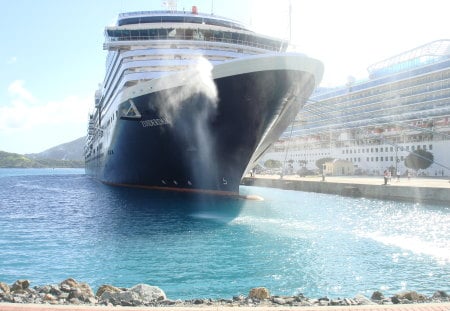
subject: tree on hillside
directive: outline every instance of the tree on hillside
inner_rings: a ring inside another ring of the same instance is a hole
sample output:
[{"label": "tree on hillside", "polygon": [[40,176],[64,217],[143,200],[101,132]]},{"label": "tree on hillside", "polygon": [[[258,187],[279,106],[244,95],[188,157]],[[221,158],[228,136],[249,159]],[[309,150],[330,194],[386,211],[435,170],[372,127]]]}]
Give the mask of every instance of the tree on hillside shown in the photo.
[{"label": "tree on hillside", "polygon": [[281,161],[271,159],[264,161],[264,166],[267,168],[281,168],[282,166],[282,165]]},{"label": "tree on hillside", "polygon": [[429,167],[433,162],[434,158],[433,154],[425,150],[419,149],[412,152],[405,158],[404,163],[406,167],[414,170],[425,169]]},{"label": "tree on hillside", "polygon": [[325,157],[327,158],[322,158],[318,159],[315,163],[317,168],[318,167],[320,171],[321,173],[323,169],[323,165],[328,162],[330,162],[334,160],[334,158],[333,158]]},{"label": "tree on hillside", "polygon": [[20,154],[14,153],[7,153],[9,152],[0,151],[0,168],[20,168],[43,167],[40,164]]},{"label": "tree on hillside", "polygon": [[307,163],[307,161],[305,160],[298,160],[299,165],[303,167],[306,167]]}]

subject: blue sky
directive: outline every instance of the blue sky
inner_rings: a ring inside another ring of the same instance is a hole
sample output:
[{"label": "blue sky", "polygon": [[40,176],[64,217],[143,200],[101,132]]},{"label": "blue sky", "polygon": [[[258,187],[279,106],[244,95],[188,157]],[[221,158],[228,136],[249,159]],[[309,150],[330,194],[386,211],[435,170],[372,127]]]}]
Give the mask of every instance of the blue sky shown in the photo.
[{"label": "blue sky", "polygon": [[[93,102],[93,96],[98,84],[103,78],[106,53],[102,48],[104,27],[114,23],[119,12],[128,11],[164,9],[160,0],[20,0],[12,1],[2,0],[0,4],[3,13],[0,21],[1,37],[0,60],[0,150],[21,153],[39,152],[56,145],[73,140],[85,135],[88,112]],[[292,40],[299,50],[324,62],[325,74],[322,85],[344,84],[349,75],[359,77],[364,75],[366,67],[375,62],[437,39],[450,39],[450,20],[447,13],[450,9],[450,2],[446,0],[382,0],[374,1],[352,0],[292,0]],[[256,30],[275,36],[288,37],[288,0],[235,0],[193,1],[179,0],[177,5],[180,10],[197,5],[200,12],[226,16],[250,24]]]}]

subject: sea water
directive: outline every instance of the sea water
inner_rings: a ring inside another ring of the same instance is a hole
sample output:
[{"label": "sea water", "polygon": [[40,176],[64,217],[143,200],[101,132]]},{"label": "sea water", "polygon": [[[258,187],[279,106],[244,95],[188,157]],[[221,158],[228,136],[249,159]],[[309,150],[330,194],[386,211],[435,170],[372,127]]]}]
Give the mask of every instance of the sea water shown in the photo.
[{"label": "sea water", "polygon": [[0,169],[0,280],[10,284],[19,279],[29,279],[32,286],[58,283],[69,277],[88,283],[96,290],[102,284],[129,287],[141,283],[160,286],[170,299],[213,298],[229,298],[240,294],[247,295],[252,287],[265,286],[275,295],[293,295],[301,293],[310,297],[352,297],[359,293],[370,296],[373,291],[380,290],[386,295],[409,289],[430,295],[437,290],[450,291],[450,207],[446,206],[407,203],[254,187],[241,187],[241,193],[264,197],[263,201],[246,200],[233,198],[200,197],[173,193],[114,187],[102,184],[88,177],[79,169]]}]

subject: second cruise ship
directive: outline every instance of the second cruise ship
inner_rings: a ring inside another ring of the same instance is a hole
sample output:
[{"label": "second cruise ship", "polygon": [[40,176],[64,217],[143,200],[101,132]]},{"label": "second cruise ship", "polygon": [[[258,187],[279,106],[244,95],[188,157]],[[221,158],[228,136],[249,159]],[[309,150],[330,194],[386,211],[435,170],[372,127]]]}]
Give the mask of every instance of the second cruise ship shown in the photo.
[{"label": "second cruise ship", "polygon": [[341,171],[326,170],[327,174],[344,175],[362,174],[380,176],[386,170],[403,175],[416,172],[404,164],[409,154],[417,150],[423,150],[433,154],[433,162],[425,169],[421,169],[418,174],[429,176],[450,176],[450,158],[448,154],[450,147],[450,40],[437,40],[388,58],[368,67],[368,78],[360,81],[349,80],[347,84],[333,88],[319,87],[308,102],[269,152],[266,153],[260,162],[262,166],[270,159],[282,162],[286,173],[307,173],[320,172],[322,168],[317,166],[318,160],[325,159],[341,161]]}]

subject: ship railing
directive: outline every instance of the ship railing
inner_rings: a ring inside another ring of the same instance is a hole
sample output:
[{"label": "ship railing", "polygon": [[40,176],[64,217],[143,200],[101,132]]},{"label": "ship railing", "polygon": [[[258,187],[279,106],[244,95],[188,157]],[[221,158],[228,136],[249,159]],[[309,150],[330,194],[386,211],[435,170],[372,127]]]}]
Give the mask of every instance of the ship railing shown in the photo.
[{"label": "ship railing", "polygon": [[[348,129],[367,126],[367,124],[378,125],[385,123],[394,124],[405,127],[403,126],[412,120],[419,119],[423,117],[423,111],[415,111],[406,113],[401,117],[405,120],[399,121],[396,116],[388,115],[381,116],[374,118],[370,119],[366,118],[356,120],[352,120],[333,122],[329,122],[321,126],[310,127],[298,129],[294,129],[295,136],[301,136],[313,134],[322,131],[339,130]],[[441,107],[436,109],[428,110],[427,115],[431,117],[438,117],[444,115],[449,115],[450,111],[450,108],[445,108]],[[442,135],[442,130],[437,132],[433,131],[434,134],[438,134]]]},{"label": "ship railing", "polygon": [[[442,62],[434,64],[430,64],[414,69],[401,72],[386,76],[378,77],[377,78],[373,77],[369,80],[361,82],[351,86],[351,92],[355,92],[366,89],[370,87],[374,87],[411,77],[411,76],[415,76],[427,74],[433,72],[438,72],[446,69],[450,65],[450,60],[447,59]],[[349,87],[342,86],[316,94],[313,98],[318,101],[323,100],[329,98],[335,97],[349,93]]]},{"label": "ship railing", "polygon": [[356,99],[334,105],[334,108],[329,107],[326,113],[336,112],[340,114],[343,108],[348,109],[355,108],[358,110],[367,110],[367,107],[377,107],[381,103],[388,107],[403,105],[402,106],[433,100],[443,99],[449,97],[448,92],[450,88],[444,85],[438,85],[427,89],[428,85],[418,85],[420,86],[409,87],[402,90],[409,91],[409,95],[401,95],[398,97],[382,97],[382,95],[377,94],[366,98],[362,103],[360,99]]},{"label": "ship railing", "polygon": [[229,38],[225,38],[211,37],[206,39],[195,36],[179,36],[175,37],[163,36],[124,36],[122,37],[107,37],[107,40],[104,44],[104,50],[114,45],[114,43],[124,42],[128,45],[131,42],[139,41],[160,40],[180,40],[185,41],[210,42],[216,42],[221,43],[234,44],[242,46],[246,46],[266,50],[278,52],[282,49],[282,44],[278,45],[268,45],[260,43],[253,41],[242,40]]},{"label": "ship railing", "polygon": [[230,27],[247,28],[243,23],[223,16],[203,13],[200,12],[194,13],[185,10],[181,11],[177,10],[157,10],[153,11],[145,11],[125,12],[119,14],[119,20],[124,18],[131,17],[138,17],[142,16],[143,17],[151,15],[152,16],[159,16],[162,20],[165,15],[170,14],[170,16],[176,15],[181,16],[188,17],[192,18],[192,16],[198,17],[203,19],[211,19],[220,21],[220,22],[228,24]]}]

